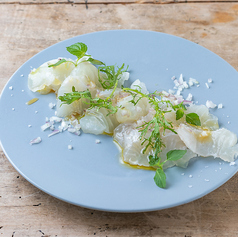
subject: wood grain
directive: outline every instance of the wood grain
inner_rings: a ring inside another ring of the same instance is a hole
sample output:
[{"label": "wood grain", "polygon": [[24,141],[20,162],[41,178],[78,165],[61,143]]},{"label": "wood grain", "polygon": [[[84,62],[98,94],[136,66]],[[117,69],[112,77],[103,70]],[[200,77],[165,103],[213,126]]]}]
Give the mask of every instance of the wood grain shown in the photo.
[{"label": "wood grain", "polygon": [[[55,43],[74,36],[96,31],[119,29],[139,29],[159,31],[183,37],[207,48],[218,54],[238,70],[238,3],[206,3],[156,4],[62,4],[0,4],[0,52],[2,59],[0,63],[0,90],[2,90],[7,81],[17,68],[21,66],[24,62],[41,50]],[[44,193],[33,186],[17,173],[1,150],[0,155],[0,236],[27,236],[36,237],[41,236],[60,237],[71,236],[160,236],[169,237],[174,236],[191,237],[238,236],[237,220],[238,216],[238,174],[217,190],[200,199],[188,204],[166,210],[144,213],[129,214],[111,213],[90,210],[68,204],[54,198]]]}]

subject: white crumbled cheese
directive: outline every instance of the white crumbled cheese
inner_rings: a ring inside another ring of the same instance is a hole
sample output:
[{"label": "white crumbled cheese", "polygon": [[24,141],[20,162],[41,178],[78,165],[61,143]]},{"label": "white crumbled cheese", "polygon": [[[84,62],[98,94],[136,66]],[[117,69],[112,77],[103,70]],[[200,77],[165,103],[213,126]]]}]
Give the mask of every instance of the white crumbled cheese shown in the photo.
[{"label": "white crumbled cheese", "polygon": [[35,111],[35,114],[39,113],[37,112],[39,111]]},{"label": "white crumbled cheese", "polygon": [[68,132],[72,133],[79,136],[81,133],[80,131],[75,128],[71,127],[69,127],[68,130]]},{"label": "white crumbled cheese", "polygon": [[189,85],[191,85],[191,86],[195,84],[199,84],[199,83],[196,79],[192,78],[189,78]]},{"label": "white crumbled cheese", "polygon": [[96,139],[95,142],[97,144],[101,143],[102,142],[98,139]]},{"label": "white crumbled cheese", "polygon": [[50,116],[50,122],[54,122],[58,123],[62,121],[62,118],[56,116],[52,116],[51,118]]},{"label": "white crumbled cheese", "polygon": [[214,108],[218,106],[212,102],[213,101],[207,100],[206,103],[207,108]]},{"label": "white crumbled cheese", "polygon": [[21,91],[24,92],[24,90]]},{"label": "white crumbled cheese", "polygon": [[12,111],[16,110],[14,109],[16,108],[12,108]]},{"label": "white crumbled cheese", "polygon": [[73,146],[72,145],[68,145],[68,149],[71,150],[73,149]]},{"label": "white crumbled cheese", "polygon": [[24,75],[22,74],[19,76],[24,77]]},{"label": "white crumbled cheese", "polygon": [[197,85],[198,88],[200,85]]},{"label": "white crumbled cheese", "polygon": [[72,133],[76,132],[76,129],[72,127],[69,127],[68,130],[68,132]]},{"label": "white crumbled cheese", "polygon": [[55,115],[57,116],[57,111],[55,111]]},{"label": "white crumbled cheese", "polygon": [[189,175],[189,178],[192,178],[193,176],[194,175]]},{"label": "white crumbled cheese", "polygon": [[183,82],[183,87],[187,89],[189,87],[186,81]]},{"label": "white crumbled cheese", "polygon": [[175,87],[179,87],[180,85],[177,79],[174,80]]},{"label": "white crumbled cheese", "polygon": [[185,173],[181,173],[182,176],[186,174]]},{"label": "white crumbled cheese", "polygon": [[51,129],[53,131],[55,128],[54,124],[53,126],[52,124],[50,127],[50,131]]},{"label": "white crumbled cheese", "polygon": [[209,179],[203,179],[207,182],[209,182]]},{"label": "white crumbled cheese", "polygon": [[46,122],[49,122],[49,118],[47,116],[45,119]]},{"label": "white crumbled cheese", "polygon": [[52,125],[48,122],[46,123],[45,124],[41,126],[41,130],[44,131],[50,127]]},{"label": "white crumbled cheese", "polygon": [[8,88],[11,90],[13,90],[13,87],[11,86]]},{"label": "white crumbled cheese", "polygon": [[28,128],[32,127],[32,125],[28,125]]},{"label": "white crumbled cheese", "polygon": [[177,78],[174,76],[170,79],[175,80]]},{"label": "white crumbled cheese", "polygon": [[181,90],[177,90],[176,95],[180,95],[181,94]]},{"label": "white crumbled cheese", "polygon": [[189,93],[186,99],[186,100],[191,101],[192,101],[193,97],[194,96],[190,93]]},{"label": "white crumbled cheese", "polygon": [[54,105],[51,101],[49,104],[49,108],[52,109],[57,105],[55,103]]},{"label": "white crumbled cheese", "polygon": [[182,85],[184,81],[183,79],[183,75],[181,73],[178,81],[180,85]]},{"label": "white crumbled cheese", "polygon": [[13,96],[13,94],[10,95]]},{"label": "white crumbled cheese", "polygon": [[228,124],[230,124],[230,121],[228,121]]},{"label": "white crumbled cheese", "polygon": [[219,109],[223,108],[223,104],[221,103],[219,104],[218,105],[218,109]]},{"label": "white crumbled cheese", "polygon": [[210,77],[208,80],[208,83],[212,83],[213,81]]},{"label": "white crumbled cheese", "polygon": [[176,91],[170,89],[168,90],[169,94],[174,94],[175,92]]},{"label": "white crumbled cheese", "polygon": [[40,137],[38,137],[30,141],[30,145],[37,144],[41,142],[42,141]]},{"label": "white crumbled cheese", "polygon": [[208,90],[210,88],[208,84],[209,83],[205,83],[205,84]]},{"label": "white crumbled cheese", "polygon": [[237,163],[233,162],[229,162],[231,163],[228,165],[233,166]]},{"label": "white crumbled cheese", "polygon": [[194,186],[190,185],[187,187],[191,188]]}]

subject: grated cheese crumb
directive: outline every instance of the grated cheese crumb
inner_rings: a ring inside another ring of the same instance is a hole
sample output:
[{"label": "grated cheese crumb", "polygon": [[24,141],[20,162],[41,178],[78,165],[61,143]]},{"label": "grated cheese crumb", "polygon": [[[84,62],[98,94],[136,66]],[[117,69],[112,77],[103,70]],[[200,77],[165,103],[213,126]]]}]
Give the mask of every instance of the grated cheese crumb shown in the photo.
[{"label": "grated cheese crumb", "polygon": [[72,145],[68,145],[68,149],[71,150],[73,149],[73,146]]},{"label": "grated cheese crumb", "polygon": [[55,103],[54,105],[51,101],[49,104],[49,108],[52,109],[57,105]]},{"label": "grated cheese crumb", "polygon": [[233,162],[229,162],[231,163],[228,165],[233,166],[237,163]]},{"label": "grated cheese crumb", "polygon": [[214,108],[218,106],[211,101],[207,100],[206,103],[207,108]]},{"label": "grated cheese crumb", "polygon": [[11,90],[13,90],[13,87],[11,86],[8,88]]},{"label": "grated cheese crumb", "polygon": [[219,104],[218,105],[218,109],[219,109],[223,108],[223,104],[221,103]]},{"label": "grated cheese crumb", "polygon": [[192,101],[193,97],[194,96],[190,93],[189,93],[186,99],[186,100],[191,101]]},{"label": "grated cheese crumb", "polygon": [[97,144],[101,143],[102,142],[98,139],[96,139],[95,142]]},{"label": "grated cheese crumb", "polygon": [[205,83],[205,84],[208,90],[210,88],[208,84],[209,83]]},{"label": "grated cheese crumb", "polygon": [[208,83],[212,83],[213,81],[210,77],[208,80]]}]

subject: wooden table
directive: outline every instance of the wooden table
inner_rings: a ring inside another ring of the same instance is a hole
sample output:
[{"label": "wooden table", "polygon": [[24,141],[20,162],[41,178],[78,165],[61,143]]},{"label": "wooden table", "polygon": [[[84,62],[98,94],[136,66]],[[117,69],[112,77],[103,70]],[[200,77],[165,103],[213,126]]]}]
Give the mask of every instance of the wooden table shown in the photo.
[{"label": "wooden table", "polygon": [[[237,70],[238,66],[238,0],[221,1],[191,0],[129,0],[90,0],[86,1],[78,0],[0,0],[0,53],[1,57],[0,64],[0,89],[1,91],[12,74],[27,60],[38,52],[53,44],[77,35],[103,30],[124,29],[140,29],[164,32],[185,38],[206,47],[226,60]],[[166,236],[194,237],[238,236],[238,174],[221,187],[202,198],[188,204],[160,211],[133,214],[111,213],[90,210],[68,204],[52,197],[40,191],[19,175],[9,162],[1,149],[0,154],[0,236],[8,237],[29,236],[33,237],[74,236]]]}]

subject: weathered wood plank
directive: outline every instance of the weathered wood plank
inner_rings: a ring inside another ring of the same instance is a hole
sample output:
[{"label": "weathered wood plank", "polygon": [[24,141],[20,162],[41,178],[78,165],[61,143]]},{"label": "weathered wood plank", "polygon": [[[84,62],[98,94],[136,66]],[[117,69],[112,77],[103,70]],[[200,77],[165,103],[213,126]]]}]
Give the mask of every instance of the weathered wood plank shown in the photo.
[{"label": "weathered wood plank", "polygon": [[[112,4],[86,5],[55,4],[39,5],[0,4],[0,53],[2,58],[0,62],[0,91],[17,68],[28,59],[38,52],[47,47],[62,40],[78,35],[101,30],[125,29],[139,29],[159,31],[183,37],[206,47],[222,57],[238,70],[238,35],[237,31],[238,23],[238,4],[232,3],[192,3],[188,4],[171,4],[165,5],[143,4]],[[89,210],[71,205],[58,200],[42,192],[30,184],[15,171],[4,155],[0,151],[0,235],[5,236],[52,236],[106,236],[194,236],[198,237],[231,236],[237,236],[238,200],[238,173],[231,180],[217,190],[198,200],[188,204],[166,210],[148,213],[124,214],[102,212]]]},{"label": "weathered wood plank", "polygon": [[26,5],[39,4],[157,4],[176,3],[180,3],[205,2],[211,3],[212,2],[228,2],[226,3],[238,2],[238,0],[3,0],[0,4],[22,4]]}]

